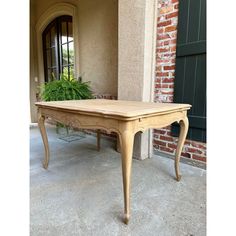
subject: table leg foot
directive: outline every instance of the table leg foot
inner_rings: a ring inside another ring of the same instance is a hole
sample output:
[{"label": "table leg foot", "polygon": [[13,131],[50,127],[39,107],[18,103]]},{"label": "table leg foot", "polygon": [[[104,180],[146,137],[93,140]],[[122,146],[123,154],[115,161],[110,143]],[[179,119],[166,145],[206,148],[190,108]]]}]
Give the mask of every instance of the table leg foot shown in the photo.
[{"label": "table leg foot", "polygon": [[176,176],[176,180],[179,182],[180,181],[182,176],[181,175],[177,175],[179,176]]},{"label": "table leg foot", "polygon": [[48,162],[43,161],[43,168],[46,169],[48,168]]},{"label": "table leg foot", "polygon": [[49,148],[47,135],[44,122],[45,122],[45,117],[41,115],[39,115],[38,120],[38,124],[40,131],[43,141],[45,152],[45,156],[43,162],[43,168],[47,169],[48,168],[49,160]]},{"label": "table leg foot", "polygon": [[125,214],[124,218],[124,222],[127,226],[128,225],[130,217],[129,215]]},{"label": "table leg foot", "polygon": [[176,180],[179,181],[180,181],[181,177],[179,169],[179,164],[181,153],[186,137],[188,130],[189,122],[187,117],[184,118],[184,119],[180,121],[180,134],[176,151],[175,160],[175,166]]}]

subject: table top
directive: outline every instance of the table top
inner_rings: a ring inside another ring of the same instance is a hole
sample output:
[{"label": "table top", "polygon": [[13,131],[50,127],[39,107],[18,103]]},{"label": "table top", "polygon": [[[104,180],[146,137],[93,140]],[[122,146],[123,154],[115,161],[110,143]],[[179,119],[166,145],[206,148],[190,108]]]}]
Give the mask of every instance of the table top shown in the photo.
[{"label": "table top", "polygon": [[39,107],[49,108],[59,110],[66,110],[70,111],[90,113],[94,113],[102,115],[114,116],[118,116],[126,118],[130,118],[141,117],[153,114],[166,113],[182,110],[186,110],[190,109],[191,105],[187,104],[165,103],[144,102],[138,101],[113,100],[103,99],[90,99],[88,100],[74,100],[60,101],[40,102],[36,102],[35,105]]}]

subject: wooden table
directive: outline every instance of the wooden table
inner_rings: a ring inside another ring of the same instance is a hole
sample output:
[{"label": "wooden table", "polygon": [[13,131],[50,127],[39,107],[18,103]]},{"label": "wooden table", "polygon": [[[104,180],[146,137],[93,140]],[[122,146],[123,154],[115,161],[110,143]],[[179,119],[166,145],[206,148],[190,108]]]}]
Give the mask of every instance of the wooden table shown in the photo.
[{"label": "wooden table", "polygon": [[160,103],[153,103],[133,101],[112,100],[98,99],[92,99],[90,100],[79,100],[48,102],[38,102],[34,104],[38,107],[38,123],[41,133],[45,149],[45,159],[44,157],[43,167],[47,169],[49,161],[49,152],[48,141],[44,123],[46,117],[49,117],[66,125],[79,128],[104,130],[108,132],[116,132],[119,138],[121,150],[124,199],[124,222],[128,224],[130,217],[130,185],[132,157],[134,137],[136,133],[140,131],[142,132],[150,128],[161,128],[169,125],[174,122],[179,122],[181,128],[175,158],[175,167],[176,179],[180,181],[179,163],[181,152],[186,136],[188,129],[188,124],[187,111],[192,106],[188,104]]}]

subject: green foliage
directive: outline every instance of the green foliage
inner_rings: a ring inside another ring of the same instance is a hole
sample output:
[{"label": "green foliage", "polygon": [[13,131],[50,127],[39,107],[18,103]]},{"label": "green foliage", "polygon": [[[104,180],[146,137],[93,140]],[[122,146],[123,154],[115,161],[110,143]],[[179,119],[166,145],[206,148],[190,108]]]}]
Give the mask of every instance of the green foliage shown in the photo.
[{"label": "green foliage", "polygon": [[89,99],[93,98],[91,90],[89,84],[89,82],[80,82],[76,80],[73,78],[69,78],[65,76],[62,75],[60,80],[53,80],[47,83],[46,83],[41,87],[40,96],[44,101],[55,101],[72,100]]},{"label": "green foliage", "polygon": [[[60,76],[63,76],[64,79],[69,80],[73,80],[74,78],[73,73],[74,75],[74,72],[71,66],[68,71],[68,67],[64,67],[63,70],[63,74]],[[69,75],[70,73],[70,77]],[[54,77],[55,79],[55,76]]]}]

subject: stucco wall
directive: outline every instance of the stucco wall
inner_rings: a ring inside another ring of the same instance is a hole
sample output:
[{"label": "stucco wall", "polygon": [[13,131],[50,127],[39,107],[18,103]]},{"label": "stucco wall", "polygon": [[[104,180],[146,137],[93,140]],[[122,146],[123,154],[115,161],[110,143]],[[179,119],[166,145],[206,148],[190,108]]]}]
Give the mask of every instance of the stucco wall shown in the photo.
[{"label": "stucco wall", "polygon": [[80,68],[80,74],[85,81],[91,81],[92,90],[99,94],[110,94],[116,97],[117,93],[118,61],[118,0],[81,0],[79,2],[78,15],[79,23],[78,21],[79,33],[79,46]]},{"label": "stucco wall", "polygon": [[95,94],[108,94],[117,97],[118,63],[118,0],[67,0],[31,0],[30,19],[31,39],[30,51],[31,49],[30,60],[30,89],[31,111],[31,118],[32,122],[36,122],[36,111],[33,104],[36,99],[36,91],[39,83],[35,81],[35,77],[38,77],[40,72],[38,66],[37,37],[35,30],[35,26],[42,15],[51,7],[58,3],[70,3],[77,7],[78,17],[75,26],[79,33],[78,38],[79,44],[74,46],[79,48],[79,60],[76,62],[79,67],[78,75],[82,76],[83,81],[91,81],[91,86]]},{"label": "stucco wall", "polygon": [[36,81],[35,83],[35,78],[37,75],[37,58],[36,45],[35,26],[34,28],[35,22],[35,13],[34,15],[35,9],[35,5],[33,0],[30,5],[30,79],[29,83],[30,87],[30,108],[31,118],[31,122],[36,122],[37,120],[37,112],[36,108],[34,104],[36,101],[36,95],[38,83]]}]

